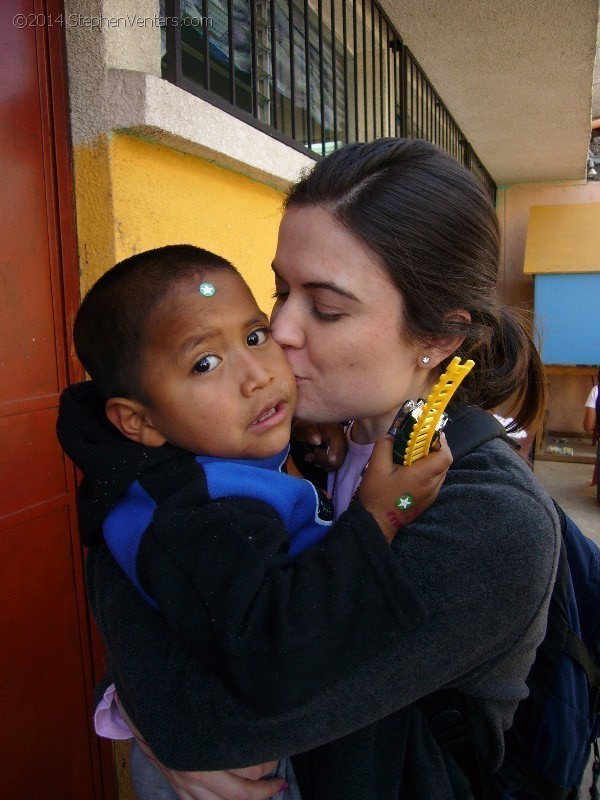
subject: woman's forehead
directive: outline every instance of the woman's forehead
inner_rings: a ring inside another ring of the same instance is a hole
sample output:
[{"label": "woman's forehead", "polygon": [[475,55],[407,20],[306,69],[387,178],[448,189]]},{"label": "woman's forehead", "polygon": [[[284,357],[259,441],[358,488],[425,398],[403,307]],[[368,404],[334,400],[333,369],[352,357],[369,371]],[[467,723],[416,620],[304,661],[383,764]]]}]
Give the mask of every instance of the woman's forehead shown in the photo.
[{"label": "woman's forehead", "polygon": [[284,214],[280,229],[277,249],[273,263],[273,270],[284,280],[294,280],[302,283],[307,282],[330,281],[349,291],[356,293],[351,284],[361,284],[368,280],[389,281],[386,268],[379,256],[375,253],[357,236],[345,227],[325,209],[310,206],[290,209]]}]

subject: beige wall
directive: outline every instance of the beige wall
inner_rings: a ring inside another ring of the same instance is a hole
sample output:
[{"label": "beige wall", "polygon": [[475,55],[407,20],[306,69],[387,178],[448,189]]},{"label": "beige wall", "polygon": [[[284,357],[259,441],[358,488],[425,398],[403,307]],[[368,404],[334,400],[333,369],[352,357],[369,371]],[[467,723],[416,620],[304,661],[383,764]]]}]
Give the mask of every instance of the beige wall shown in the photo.
[{"label": "beige wall", "polygon": [[533,276],[523,274],[523,269],[528,220],[530,208],[536,206],[600,202],[600,182],[574,182],[527,184],[517,184],[498,188],[497,207],[501,224],[503,243],[503,262],[500,287],[506,301],[513,305],[532,307],[533,301]]}]

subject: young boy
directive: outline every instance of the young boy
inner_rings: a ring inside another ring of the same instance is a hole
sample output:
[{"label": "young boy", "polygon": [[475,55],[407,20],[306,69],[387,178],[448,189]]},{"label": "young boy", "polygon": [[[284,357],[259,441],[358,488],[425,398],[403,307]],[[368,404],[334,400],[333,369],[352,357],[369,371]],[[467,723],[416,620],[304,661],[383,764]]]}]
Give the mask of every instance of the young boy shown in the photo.
[{"label": "young boy", "polygon": [[[405,519],[391,512],[399,495],[409,492],[414,499],[411,520],[434,500],[449,459],[440,453],[424,467],[367,470],[364,481],[369,500],[352,506],[333,526],[329,501],[307,481],[285,473],[296,390],[294,376],[280,347],[271,338],[267,318],[259,309],[247,285],[230,263],[207,251],[186,245],[166,247],[133,256],[106,273],[88,292],[77,317],[74,334],[76,352],[93,381],[68,388],[61,399],[58,433],[63,448],[85,475],[78,494],[81,535],[91,557],[105,543],[140,592],[245,702],[268,711],[288,709],[342,676],[405,629],[407,609],[394,600],[394,572],[383,552]],[[143,710],[131,706],[115,675],[121,703],[134,723]],[[371,462],[383,461],[376,451]]]}]

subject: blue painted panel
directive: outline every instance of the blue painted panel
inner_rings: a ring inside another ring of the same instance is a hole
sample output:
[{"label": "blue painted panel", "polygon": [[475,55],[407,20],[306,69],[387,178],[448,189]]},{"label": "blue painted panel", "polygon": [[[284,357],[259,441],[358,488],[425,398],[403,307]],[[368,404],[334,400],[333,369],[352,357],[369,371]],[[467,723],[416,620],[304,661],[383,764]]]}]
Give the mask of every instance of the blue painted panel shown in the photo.
[{"label": "blue painted panel", "polygon": [[600,273],[584,273],[582,274],[539,274],[535,276],[535,310],[536,324],[541,336],[541,350],[543,362],[547,364],[582,365],[596,365],[600,363]]}]

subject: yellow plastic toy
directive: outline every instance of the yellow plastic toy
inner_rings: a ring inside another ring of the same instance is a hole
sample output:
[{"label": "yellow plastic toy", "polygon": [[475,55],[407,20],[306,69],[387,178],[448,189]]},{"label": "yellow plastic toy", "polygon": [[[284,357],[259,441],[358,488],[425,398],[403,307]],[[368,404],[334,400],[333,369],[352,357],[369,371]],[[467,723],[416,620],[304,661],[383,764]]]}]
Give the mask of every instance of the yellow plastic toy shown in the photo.
[{"label": "yellow plastic toy", "polygon": [[404,457],[403,464],[408,466],[429,453],[435,435],[440,433],[448,416],[444,413],[447,405],[465,376],[471,371],[475,362],[470,359],[462,363],[460,357],[455,357],[441,376],[422,405],[416,407],[412,412],[416,418],[409,435]]}]

